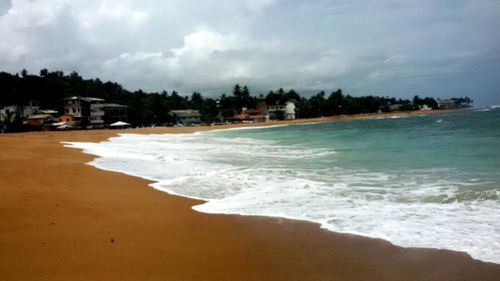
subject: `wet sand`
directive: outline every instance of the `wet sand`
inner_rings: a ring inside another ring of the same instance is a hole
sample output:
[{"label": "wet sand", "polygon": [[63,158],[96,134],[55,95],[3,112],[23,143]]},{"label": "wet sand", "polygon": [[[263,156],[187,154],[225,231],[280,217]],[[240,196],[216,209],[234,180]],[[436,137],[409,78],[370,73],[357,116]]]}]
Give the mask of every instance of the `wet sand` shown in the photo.
[{"label": "wet sand", "polygon": [[[225,126],[189,128],[162,128],[53,132],[38,132],[0,135],[0,280],[500,280],[500,265],[473,260],[464,253],[431,249],[411,249],[394,246],[386,241],[330,232],[320,229],[319,225],[307,222],[273,218],[224,215],[211,215],[195,212],[190,207],[199,201],[169,195],[148,187],[148,181],[122,174],[99,170],[83,163],[90,162],[94,156],[83,154],[80,150],[62,147],[61,141],[103,141],[119,133],[175,133],[220,128]],[[325,118],[305,122],[333,120]],[[373,117],[364,115],[356,118]]]}]

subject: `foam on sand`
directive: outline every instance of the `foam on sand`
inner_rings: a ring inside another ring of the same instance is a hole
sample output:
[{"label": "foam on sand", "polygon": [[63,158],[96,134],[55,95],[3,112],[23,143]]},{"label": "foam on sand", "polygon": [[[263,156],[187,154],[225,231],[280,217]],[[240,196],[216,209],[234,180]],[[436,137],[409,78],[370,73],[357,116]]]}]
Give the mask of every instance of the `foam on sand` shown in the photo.
[{"label": "foam on sand", "polygon": [[[152,185],[156,189],[186,197],[205,200],[206,203],[193,207],[198,211],[208,213],[273,216],[307,220],[320,223],[326,229],[386,239],[400,246],[441,248],[464,251],[481,260],[500,263],[500,194],[495,190],[486,189],[473,192],[468,187],[486,186],[484,180],[479,178],[468,181],[459,180],[454,170],[444,169],[429,169],[400,172],[371,172],[366,170],[346,169],[332,165],[337,153],[333,150],[309,147],[302,145],[283,145],[275,141],[242,137],[230,138],[213,133],[162,135],[145,135],[125,134],[100,143],[66,143],[66,146],[83,149],[85,153],[100,156],[89,164],[102,169],[121,172],[155,181]],[[324,162],[329,164],[322,168],[313,165]]]}]

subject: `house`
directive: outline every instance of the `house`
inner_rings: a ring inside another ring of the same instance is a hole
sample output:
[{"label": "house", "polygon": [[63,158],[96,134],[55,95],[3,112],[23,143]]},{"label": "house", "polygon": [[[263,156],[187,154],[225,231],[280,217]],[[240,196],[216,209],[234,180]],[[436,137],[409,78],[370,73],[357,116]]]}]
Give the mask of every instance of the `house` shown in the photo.
[{"label": "house", "polygon": [[267,114],[267,103],[264,101],[262,101],[257,104],[257,110],[263,114]]},{"label": "house", "polygon": [[284,119],[284,114],[286,109],[286,105],[282,105],[280,104],[278,105],[273,105],[267,106],[267,110],[269,117],[269,119]]},{"label": "house", "polygon": [[90,107],[90,123],[93,127],[100,128],[104,127],[105,122],[104,121],[104,117],[105,113],[103,109],[103,103],[101,103],[105,100],[97,101],[94,100],[91,104]]},{"label": "house", "polygon": [[269,121],[270,117],[268,110],[267,103],[264,101],[262,101],[257,104],[257,109],[260,113],[260,114],[264,116],[264,120],[265,122]]},{"label": "house", "polygon": [[446,99],[444,100],[438,99],[437,104],[438,102],[438,108],[441,109],[456,109],[457,105],[456,106],[456,101],[452,99]]},{"label": "house", "polygon": [[74,96],[63,99],[64,103],[64,114],[69,114],[73,116],[73,120],[78,124],[83,126],[91,124],[94,125],[100,125],[104,123],[103,119],[104,113],[101,106],[104,100],[99,98],[89,97]]},{"label": "house", "polygon": [[27,125],[33,127],[37,127],[38,129],[42,129],[45,125],[49,125],[58,120],[51,115],[49,114],[37,114],[35,115],[29,116],[22,124]]},{"label": "house", "polygon": [[189,125],[201,123],[200,119],[201,115],[198,110],[189,109],[186,109],[182,110],[172,110],[168,113],[175,118],[175,122],[176,124]]},{"label": "house", "polygon": [[232,119],[236,121],[247,122],[264,122],[269,119],[268,118],[267,113],[266,111],[260,111],[263,109],[248,109],[245,107],[243,107],[241,113],[239,114],[234,115]]},{"label": "house", "polygon": [[264,111],[264,112],[259,109],[248,109],[246,112],[247,115],[249,119],[250,119],[254,122],[264,122],[268,120],[269,119],[267,113],[267,111]]},{"label": "house", "polygon": [[111,124],[120,121],[127,122],[128,120],[128,116],[127,112],[128,108],[127,106],[113,103],[106,103],[101,105],[101,108],[104,113],[102,118],[105,124]]},{"label": "house", "polygon": [[290,101],[287,101],[285,105],[285,120],[293,120],[296,118],[295,113],[296,115],[295,111],[296,107],[294,102]]},{"label": "house", "polygon": [[402,105],[400,104],[389,104],[388,106],[388,110],[392,112],[393,111],[397,111],[401,110]]},{"label": "house", "polygon": [[0,123],[4,123],[7,122],[9,123],[14,121],[16,116],[16,114],[15,116],[16,111],[10,111],[12,110],[8,107],[4,107],[0,109]]},{"label": "house", "polygon": [[0,122],[4,122],[6,121],[13,122],[16,118],[20,118],[23,119],[35,114],[39,113],[39,108],[38,103],[34,101],[30,101],[29,105],[25,105],[21,106],[15,105],[6,106],[0,109]]},{"label": "house", "polygon": [[236,114],[232,117],[232,121],[235,122],[252,122],[248,115],[242,112],[243,113],[237,114]]},{"label": "house", "polygon": [[296,114],[295,109],[296,107],[294,102],[292,101],[288,101],[284,104],[271,105],[267,107],[267,111],[271,119],[278,119],[293,120],[296,118]]},{"label": "house", "polygon": [[421,111],[429,111],[433,109],[426,104],[423,104],[420,108]]},{"label": "house", "polygon": [[71,120],[75,123],[82,126],[91,125],[94,127],[101,128],[108,124],[108,125],[117,121],[128,121],[127,110],[128,107],[123,105],[111,103],[104,103],[104,99],[92,97],[86,97],[75,96],[64,99],[64,115],[71,115],[73,119]]}]

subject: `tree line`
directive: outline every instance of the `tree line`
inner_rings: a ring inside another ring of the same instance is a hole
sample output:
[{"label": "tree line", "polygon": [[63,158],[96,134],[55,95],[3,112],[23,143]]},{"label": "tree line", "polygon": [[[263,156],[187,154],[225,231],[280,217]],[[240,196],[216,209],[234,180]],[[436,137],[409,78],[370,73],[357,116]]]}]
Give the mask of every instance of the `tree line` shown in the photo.
[{"label": "tree line", "polygon": [[43,69],[37,74],[29,74],[25,69],[19,74],[12,74],[5,72],[0,72],[0,107],[12,105],[28,105],[30,101],[36,101],[42,109],[53,109],[64,113],[62,99],[72,96],[95,97],[102,98],[108,103],[116,103],[128,106],[129,122],[136,126],[168,123],[173,121],[168,112],[172,110],[185,109],[195,109],[200,111],[202,121],[209,122],[216,120],[219,116],[230,117],[240,112],[242,107],[255,108],[259,102],[264,101],[269,105],[282,104],[292,99],[296,104],[297,118],[307,118],[345,114],[371,113],[390,110],[390,105],[399,104],[399,110],[416,110],[424,104],[432,108],[437,108],[437,101],[430,97],[422,98],[415,96],[412,100],[373,96],[353,96],[344,94],[341,88],[328,94],[323,91],[309,97],[303,97],[293,89],[289,90],[279,89],[270,91],[266,94],[252,95],[249,88],[245,85],[235,85],[230,94],[223,93],[219,98],[204,97],[200,92],[194,92],[188,96],[181,96],[177,91],[146,92],[139,90],[131,92],[125,89],[119,84],[115,82],[104,82],[97,78],[93,79],[83,79],[76,71],[66,74],[61,71],[50,71]]}]

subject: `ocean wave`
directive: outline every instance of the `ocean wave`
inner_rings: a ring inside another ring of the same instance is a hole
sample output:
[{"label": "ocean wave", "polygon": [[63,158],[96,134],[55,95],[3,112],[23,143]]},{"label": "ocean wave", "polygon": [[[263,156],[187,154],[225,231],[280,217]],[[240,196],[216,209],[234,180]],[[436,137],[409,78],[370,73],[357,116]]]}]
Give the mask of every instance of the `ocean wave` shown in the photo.
[{"label": "ocean wave", "polygon": [[125,134],[100,143],[65,143],[66,146],[84,149],[84,152],[100,156],[89,164],[102,169],[121,172],[155,181],[152,187],[169,193],[207,201],[193,208],[198,211],[209,213],[272,216],[313,221],[332,231],[345,232],[386,239],[400,246],[441,248],[465,251],[479,259],[500,263],[500,207],[498,187],[492,187],[492,183],[482,177],[464,181],[454,169],[386,170],[374,171],[362,169],[346,168],[336,165],[337,154],[335,150],[303,144],[283,144],[275,140],[246,137],[231,137],[212,132],[200,134],[142,135]]}]

